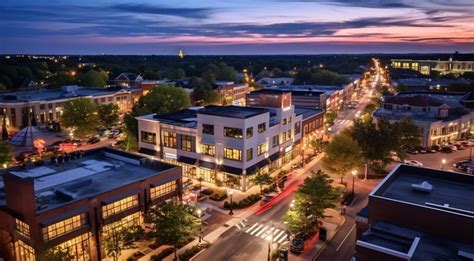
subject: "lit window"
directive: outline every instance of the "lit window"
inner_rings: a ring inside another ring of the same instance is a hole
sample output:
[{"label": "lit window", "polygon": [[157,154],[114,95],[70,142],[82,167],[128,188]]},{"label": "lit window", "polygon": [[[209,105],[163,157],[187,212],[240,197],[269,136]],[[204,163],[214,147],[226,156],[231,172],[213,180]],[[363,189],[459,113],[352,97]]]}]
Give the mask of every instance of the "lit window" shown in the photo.
[{"label": "lit window", "polygon": [[29,225],[22,221],[18,219],[16,219],[16,231],[20,234],[27,238],[31,237],[30,236],[30,232]]},{"label": "lit window", "polygon": [[224,148],[224,158],[227,159],[231,160],[242,161],[242,151],[238,149],[226,148]]},{"label": "lit window", "polygon": [[276,135],[272,137],[272,147],[275,147],[279,145],[279,137],[280,136]]},{"label": "lit window", "polygon": [[189,151],[189,152],[193,151],[192,144],[192,137],[188,135],[181,135],[181,150],[185,151]]},{"label": "lit window", "polygon": [[214,156],[215,154],[215,147],[214,145],[202,144],[201,145],[201,153],[205,155]]},{"label": "lit window", "polygon": [[146,131],[141,131],[141,142],[152,144],[156,144],[156,135],[155,133],[145,132]]},{"label": "lit window", "polygon": [[253,150],[252,148],[248,148],[246,153],[247,161],[249,161],[253,159]]},{"label": "lit window", "polygon": [[172,192],[175,192],[177,187],[176,181],[172,181],[155,187],[150,188],[150,195],[151,199],[155,199],[168,194]]},{"label": "lit window", "polygon": [[54,238],[58,237],[75,230],[87,224],[86,212],[61,221],[48,226],[42,229],[43,239],[46,240],[50,240]]},{"label": "lit window", "polygon": [[21,261],[28,261],[35,260],[35,252],[33,248],[22,240],[17,240],[15,243],[16,260]]},{"label": "lit window", "polygon": [[105,218],[107,217],[126,210],[132,208],[136,206],[138,206],[138,195],[133,195],[126,198],[113,202],[113,203],[102,206],[102,217]]},{"label": "lit window", "polygon": [[226,127],[224,127],[224,136],[226,137],[230,137],[238,139],[242,139],[243,138],[242,129],[238,128]]},{"label": "lit window", "polygon": [[74,257],[74,260],[90,260],[92,259],[90,253],[91,253],[90,248],[90,237],[91,237],[90,233],[86,233],[71,239],[58,245],[59,248],[65,250]]},{"label": "lit window", "polygon": [[123,218],[122,219],[106,225],[102,227],[102,231],[103,235],[107,235],[111,230],[116,230],[122,228],[130,228],[135,226],[139,226],[142,224],[140,212],[136,212]]},{"label": "lit window", "polygon": [[265,123],[258,124],[258,132],[260,133],[265,132],[266,128],[266,123],[264,122]]},{"label": "lit window", "polygon": [[257,155],[259,156],[265,153],[266,151],[267,153],[267,143],[265,142],[263,143],[258,145],[257,148]]},{"label": "lit window", "polygon": [[171,148],[176,148],[176,133],[173,132],[163,131],[163,146]]}]

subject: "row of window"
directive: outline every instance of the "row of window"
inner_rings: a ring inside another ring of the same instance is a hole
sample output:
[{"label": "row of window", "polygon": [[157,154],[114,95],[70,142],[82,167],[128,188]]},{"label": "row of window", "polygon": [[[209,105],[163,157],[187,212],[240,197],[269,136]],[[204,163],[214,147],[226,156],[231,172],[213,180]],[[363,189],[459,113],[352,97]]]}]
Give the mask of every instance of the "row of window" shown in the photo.
[{"label": "row of window", "polygon": [[84,213],[61,221],[48,226],[42,229],[42,231],[43,239],[46,241],[63,235],[79,228],[87,224],[87,217],[85,213]]},{"label": "row of window", "polygon": [[[243,139],[243,130],[240,128],[228,127],[224,127],[223,132],[224,136],[239,139]],[[206,124],[202,124],[202,133],[205,134],[214,135],[214,125]],[[266,122],[258,124],[257,129],[258,133],[262,133],[266,131]],[[246,130],[246,138],[250,138],[253,137],[253,127],[248,127]],[[291,122],[291,118],[290,116],[290,120]]]}]

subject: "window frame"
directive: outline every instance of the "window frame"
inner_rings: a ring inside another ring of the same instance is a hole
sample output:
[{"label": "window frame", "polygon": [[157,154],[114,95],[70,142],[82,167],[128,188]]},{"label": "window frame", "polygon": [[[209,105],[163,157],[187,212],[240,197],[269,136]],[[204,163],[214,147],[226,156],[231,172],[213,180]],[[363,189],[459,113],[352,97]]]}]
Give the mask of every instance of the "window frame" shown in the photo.
[{"label": "window frame", "polygon": [[[228,148],[224,147],[223,154],[224,159],[229,160],[237,161],[242,162],[242,150],[233,148]],[[238,157],[235,157],[236,156]]]}]

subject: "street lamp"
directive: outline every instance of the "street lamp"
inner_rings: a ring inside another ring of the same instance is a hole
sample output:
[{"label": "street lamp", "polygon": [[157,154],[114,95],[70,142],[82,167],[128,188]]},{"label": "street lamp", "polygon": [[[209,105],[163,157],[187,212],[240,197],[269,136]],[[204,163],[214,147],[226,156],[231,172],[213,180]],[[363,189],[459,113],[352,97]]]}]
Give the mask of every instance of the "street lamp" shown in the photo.
[{"label": "street lamp", "polygon": [[290,202],[290,209],[293,209],[294,205],[293,201],[291,204]]},{"label": "street lamp", "polygon": [[230,198],[230,202],[229,209],[230,207],[229,215],[233,215],[234,214],[232,209],[233,205],[233,190],[230,190],[228,194],[229,194]]},{"label": "street lamp", "polygon": [[352,193],[354,196],[355,192],[355,178],[357,174],[357,170],[353,169],[355,170],[351,170],[353,171],[351,172],[353,177],[352,188]]},{"label": "street lamp", "polygon": [[202,239],[202,218],[201,213],[202,215],[202,210],[200,209],[198,209],[197,212],[198,215],[200,220],[199,235],[199,243],[201,243]]},{"label": "street lamp", "polygon": [[446,158],[445,160],[443,157],[442,162],[441,170],[443,170],[446,163]]}]

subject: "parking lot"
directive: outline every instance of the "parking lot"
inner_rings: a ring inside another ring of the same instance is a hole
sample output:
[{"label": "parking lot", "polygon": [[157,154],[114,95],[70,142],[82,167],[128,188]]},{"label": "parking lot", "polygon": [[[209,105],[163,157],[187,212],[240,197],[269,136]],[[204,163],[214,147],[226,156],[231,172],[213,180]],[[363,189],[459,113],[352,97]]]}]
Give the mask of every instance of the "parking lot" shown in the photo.
[{"label": "parking lot", "polygon": [[[474,147],[467,147],[462,150],[454,151],[451,153],[440,153],[442,152],[432,153],[420,154],[414,155],[408,154],[407,159],[411,159],[419,161],[424,164],[425,167],[436,168],[442,168],[449,170],[453,170],[460,171],[452,167],[454,163],[458,161],[469,159],[470,155],[470,149],[472,149],[474,154]],[[442,167],[444,158],[446,160],[446,164]]]}]

